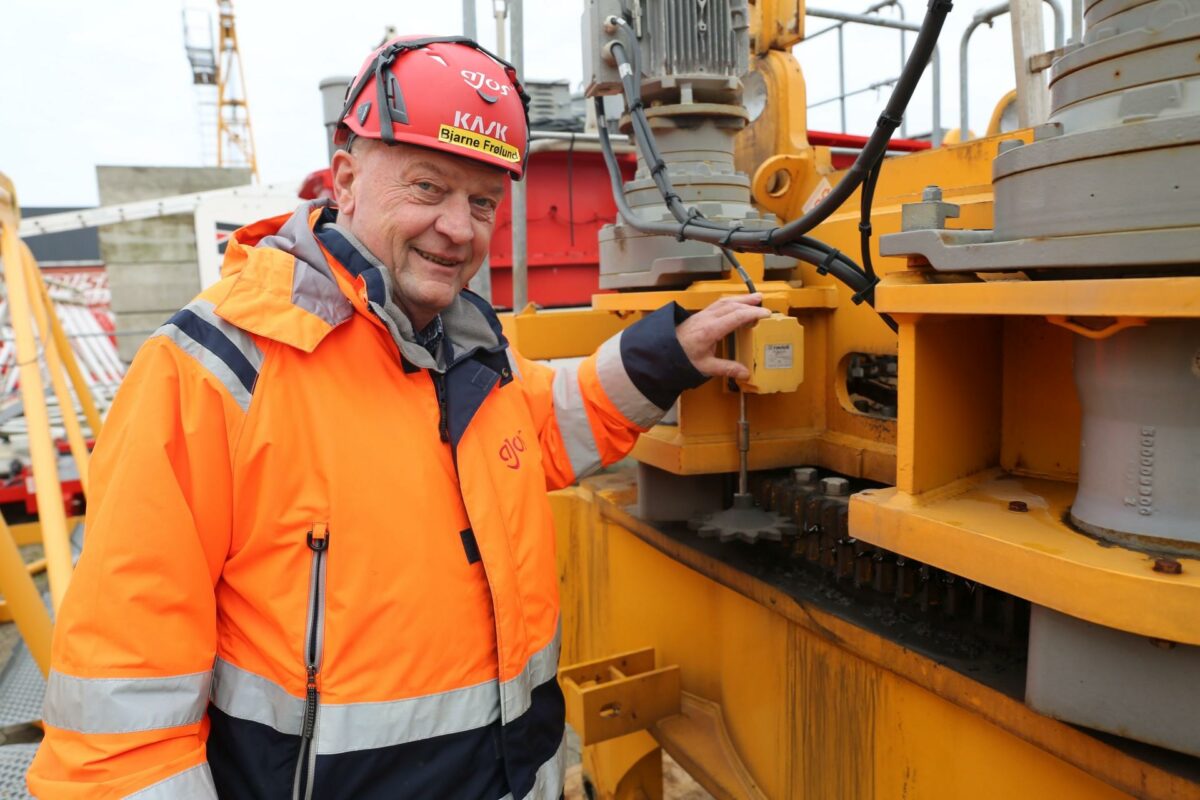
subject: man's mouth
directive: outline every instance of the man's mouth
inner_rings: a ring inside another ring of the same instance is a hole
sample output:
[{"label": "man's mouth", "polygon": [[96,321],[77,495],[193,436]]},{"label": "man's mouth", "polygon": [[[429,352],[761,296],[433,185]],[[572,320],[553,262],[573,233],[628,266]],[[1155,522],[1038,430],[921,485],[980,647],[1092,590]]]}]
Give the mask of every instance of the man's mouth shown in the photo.
[{"label": "man's mouth", "polygon": [[438,255],[413,247],[412,250],[423,258],[436,264],[448,267],[456,267],[462,264],[462,259],[456,259]]}]

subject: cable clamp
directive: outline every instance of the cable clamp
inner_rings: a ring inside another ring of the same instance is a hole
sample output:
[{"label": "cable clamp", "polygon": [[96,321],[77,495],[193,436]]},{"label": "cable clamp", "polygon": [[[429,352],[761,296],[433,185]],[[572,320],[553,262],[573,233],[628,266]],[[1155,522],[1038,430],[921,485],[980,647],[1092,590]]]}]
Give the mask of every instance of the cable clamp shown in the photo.
[{"label": "cable clamp", "polygon": [[667,171],[667,165],[663,160],[659,160],[650,168],[650,173],[652,177],[656,178],[663,172]]},{"label": "cable clamp", "polygon": [[733,236],[739,232],[743,227],[743,223],[738,222],[730,229],[722,241],[720,246],[723,248],[729,248]]},{"label": "cable clamp", "polygon": [[827,275],[829,272],[829,266],[835,261],[842,257],[842,255],[838,249],[832,249],[826,256],[820,264],[816,266],[818,274],[822,275]]},{"label": "cable clamp", "polygon": [[781,229],[778,227],[774,227],[767,232],[765,239],[766,246],[776,255],[780,255],[780,246],[773,241],[775,234]]},{"label": "cable clamp", "polygon": [[871,222],[867,221],[868,222],[860,222],[858,226],[860,233],[868,237],[872,235],[873,228]]},{"label": "cable clamp", "polygon": [[880,116],[877,121],[877,127],[886,128],[892,131],[899,127],[902,122],[902,116],[894,116],[886,110]]},{"label": "cable clamp", "polygon": [[[687,226],[696,218],[702,216],[698,210],[693,207],[688,209],[688,216],[680,225],[678,232],[676,234],[677,241],[682,242],[686,241],[685,231]],[[677,199],[681,199],[676,195],[668,195]]]},{"label": "cable clamp", "polygon": [[880,283],[879,277],[871,277],[867,285],[851,296],[851,300],[856,305],[860,305],[866,300],[870,306],[874,306],[873,296],[875,287]]}]

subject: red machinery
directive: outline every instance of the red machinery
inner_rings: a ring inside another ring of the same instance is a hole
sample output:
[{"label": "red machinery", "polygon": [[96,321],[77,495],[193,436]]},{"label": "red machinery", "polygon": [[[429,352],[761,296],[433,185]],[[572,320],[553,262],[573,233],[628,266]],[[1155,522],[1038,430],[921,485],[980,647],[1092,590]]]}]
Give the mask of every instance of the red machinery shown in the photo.
[{"label": "red machinery", "polygon": [[[616,210],[606,170],[600,153],[570,148],[565,140],[562,149],[533,153],[526,175],[527,189],[528,295],[530,301],[544,307],[587,305],[598,291],[598,230],[615,219]],[[489,257],[492,274],[492,300],[497,307],[510,307],[512,295],[512,220],[510,199],[506,197],[499,209]],[[311,173],[301,186],[300,197],[307,199],[332,196],[332,181],[329,168]],[[625,180],[632,179],[636,162],[631,154],[620,158]]]}]

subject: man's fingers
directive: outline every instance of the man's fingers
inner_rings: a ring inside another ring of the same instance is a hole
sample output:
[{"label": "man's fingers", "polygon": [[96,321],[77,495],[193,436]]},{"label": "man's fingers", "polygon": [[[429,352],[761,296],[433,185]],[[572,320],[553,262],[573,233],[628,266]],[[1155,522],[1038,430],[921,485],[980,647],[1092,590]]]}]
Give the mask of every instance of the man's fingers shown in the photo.
[{"label": "man's fingers", "polygon": [[732,332],[760,319],[770,316],[770,311],[757,306],[739,305],[733,307],[724,315],[712,320],[711,333],[714,342]]},{"label": "man's fingers", "polygon": [[749,306],[760,306],[763,298],[760,293],[745,295],[733,295],[720,298],[705,309],[716,316],[723,316],[737,309]]},{"label": "man's fingers", "polygon": [[743,380],[750,377],[750,373],[747,367],[736,361],[712,357],[704,360],[697,366],[698,370],[704,374],[713,377],[728,378],[736,380]]}]

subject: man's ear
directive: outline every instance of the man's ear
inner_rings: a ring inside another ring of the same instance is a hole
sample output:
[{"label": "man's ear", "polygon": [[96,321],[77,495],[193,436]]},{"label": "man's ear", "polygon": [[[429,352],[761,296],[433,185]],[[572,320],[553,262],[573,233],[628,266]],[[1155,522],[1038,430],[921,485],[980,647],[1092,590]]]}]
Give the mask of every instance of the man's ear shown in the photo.
[{"label": "man's ear", "polygon": [[331,168],[334,199],[338,209],[342,214],[352,215],[354,211],[354,206],[356,183],[359,176],[360,164],[355,155],[345,150],[339,150],[334,153],[331,162]]}]

